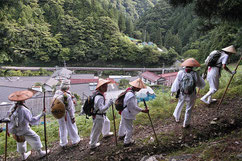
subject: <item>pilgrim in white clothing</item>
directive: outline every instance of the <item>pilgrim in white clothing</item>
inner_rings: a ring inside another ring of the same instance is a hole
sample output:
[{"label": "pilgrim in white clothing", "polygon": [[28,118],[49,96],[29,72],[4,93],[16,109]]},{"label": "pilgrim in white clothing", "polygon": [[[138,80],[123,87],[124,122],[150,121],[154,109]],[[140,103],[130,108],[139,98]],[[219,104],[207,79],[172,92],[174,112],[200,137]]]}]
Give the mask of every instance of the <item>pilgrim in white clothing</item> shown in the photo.
[{"label": "pilgrim in white clothing", "polygon": [[[72,96],[67,92],[64,91],[68,91],[70,87],[69,83],[63,82],[61,86],[61,90],[57,90],[54,96],[54,98],[57,98],[62,101],[65,105],[66,111],[65,115],[62,118],[58,119],[59,127],[60,145],[62,147],[63,147],[67,146],[68,142],[68,134],[73,145],[77,145],[80,141],[81,140],[78,134],[78,130],[75,121],[75,115],[74,117],[75,111],[75,107],[72,98]],[[66,103],[63,102],[65,102],[64,97],[67,97],[66,102]]]},{"label": "pilgrim in white clothing", "polygon": [[102,95],[96,95],[94,101],[94,113],[96,113],[97,114],[93,116],[93,126],[91,131],[90,140],[89,145],[90,143],[90,148],[93,149],[99,146],[101,144],[97,141],[99,141],[100,134],[102,133],[103,137],[105,137],[113,135],[112,131],[111,133],[110,130],[110,121],[106,115],[106,112],[108,109],[113,103],[112,99],[111,101],[110,99],[109,102],[105,104],[104,92],[108,91],[107,90],[107,85],[110,81],[102,79],[99,79],[98,85],[97,85],[96,89],[96,93],[100,93]]},{"label": "pilgrim in white clothing", "polygon": [[119,128],[119,132],[118,134],[120,138],[124,137],[124,146],[128,146],[134,143],[134,140],[132,140],[133,124],[133,120],[137,119],[136,118],[136,115],[140,112],[148,113],[148,109],[144,110],[142,110],[139,106],[138,108],[137,100],[135,94],[135,92],[140,90],[142,88],[146,88],[146,87],[140,78],[139,78],[132,82],[130,82],[131,87],[132,86],[125,95],[124,100],[124,107],[126,107],[121,113],[121,120]]},{"label": "pilgrim in white clothing", "polygon": [[[10,118],[10,121],[8,125],[9,131],[9,133],[13,134],[16,139],[17,143],[17,151],[21,154],[22,160],[26,160],[31,153],[31,151],[27,152],[27,146],[26,142],[27,142],[31,145],[32,149],[36,150],[39,154],[41,158],[42,157],[46,155],[46,152],[41,150],[42,146],[42,144],[40,138],[30,127],[30,125],[38,125],[40,121],[40,119],[45,113],[46,112],[42,112],[40,115],[33,117],[30,111],[24,104],[24,100],[28,99],[28,98],[32,97],[33,94],[28,93],[31,91],[19,91],[15,92],[9,96],[9,100],[13,101],[17,101],[10,109],[8,113],[8,117]],[[19,139],[21,136],[21,140]]]},{"label": "pilgrim in white clothing", "polygon": [[[195,59],[191,58],[189,59],[188,59],[182,63],[182,66],[186,66],[186,68],[178,72],[177,76],[171,87],[171,92],[172,94],[176,92],[180,89],[180,83],[186,73],[187,72],[191,73],[194,79],[195,85],[197,87],[202,88],[205,86],[205,82],[198,74],[198,73],[192,70],[192,67],[200,66],[200,65]],[[183,124],[183,127],[188,127],[190,124],[191,115],[193,106],[194,106],[196,99],[196,88],[194,88],[194,90],[190,95],[188,94],[180,93],[178,103],[174,112],[173,115],[175,118],[176,122],[179,122],[180,117],[182,109],[185,103],[186,103],[186,109],[185,116]],[[195,64],[191,63],[191,61],[197,62]],[[188,67],[190,68],[187,68]]]},{"label": "pilgrim in white clothing", "polygon": [[[208,68],[207,75],[207,80],[209,84],[209,90],[201,99],[204,103],[209,104],[212,102],[216,101],[216,99],[212,99],[212,95],[216,93],[219,88],[219,80],[221,75],[221,71],[222,67],[223,67],[232,74],[235,74],[229,70],[226,66],[227,62],[228,62],[229,54],[232,53],[236,53],[236,52],[233,46],[231,46],[226,48],[225,48],[220,51],[221,55],[219,59],[217,61],[216,66],[212,67],[209,66]],[[213,54],[213,52],[217,52],[218,51],[214,51],[209,54]],[[209,58],[208,56],[207,59],[205,61],[206,63]]]}]

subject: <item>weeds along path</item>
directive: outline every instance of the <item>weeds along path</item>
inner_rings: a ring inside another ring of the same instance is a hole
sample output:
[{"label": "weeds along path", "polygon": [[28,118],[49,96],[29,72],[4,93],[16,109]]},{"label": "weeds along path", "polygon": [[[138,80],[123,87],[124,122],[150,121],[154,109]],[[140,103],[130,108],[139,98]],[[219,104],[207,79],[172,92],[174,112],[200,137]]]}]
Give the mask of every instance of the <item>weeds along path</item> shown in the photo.
[{"label": "weeds along path", "polygon": [[[210,105],[209,107],[205,105],[200,105],[194,108],[192,116],[191,127],[187,129],[182,129],[182,123],[184,116],[184,111],[182,117],[181,123],[175,123],[174,119],[170,118],[164,122],[158,121],[153,122],[160,142],[159,146],[155,145],[153,133],[151,126],[135,126],[133,138],[136,140],[136,144],[130,147],[123,147],[122,141],[118,141],[118,146],[115,146],[114,136],[107,139],[101,139],[101,146],[94,151],[90,151],[88,144],[89,138],[85,138],[77,147],[71,147],[71,146],[64,150],[60,148],[58,142],[55,143],[48,158],[49,161],[68,161],[66,160],[75,161],[80,160],[95,161],[118,160],[129,161],[140,160],[143,156],[148,155],[148,156],[158,154],[168,154],[171,152],[177,151],[185,147],[194,147],[210,139],[226,135],[237,129],[242,129],[242,110],[241,106],[242,102],[242,98],[234,98],[225,100],[219,111],[216,111],[216,104]],[[45,158],[39,159],[35,153],[27,160],[48,160]],[[11,158],[8,160],[18,160],[21,158]]]}]

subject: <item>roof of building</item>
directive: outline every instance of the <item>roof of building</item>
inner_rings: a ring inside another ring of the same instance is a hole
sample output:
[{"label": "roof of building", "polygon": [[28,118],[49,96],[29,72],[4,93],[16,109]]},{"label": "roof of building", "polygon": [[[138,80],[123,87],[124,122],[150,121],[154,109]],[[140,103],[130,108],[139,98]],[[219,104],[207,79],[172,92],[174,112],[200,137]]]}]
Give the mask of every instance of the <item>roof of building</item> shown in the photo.
[{"label": "roof of building", "polygon": [[156,74],[152,72],[147,71],[141,74],[142,77],[151,81],[154,82],[161,78],[161,77]]},{"label": "roof of building", "polygon": [[57,78],[55,77],[62,79],[67,79],[65,78],[69,79],[71,77],[72,73],[73,72],[65,68],[61,68],[61,69],[56,70],[52,75],[51,77],[53,78]]},{"label": "roof of building", "polygon": [[71,84],[70,90],[73,94],[77,94],[82,97],[83,95],[87,96],[92,95],[92,93],[96,90],[91,91],[93,90],[90,90],[90,88],[89,84],[73,84],[72,86]]},{"label": "roof of building", "polygon": [[96,83],[98,82],[98,79],[70,79],[72,85],[73,84],[83,84]]},{"label": "roof of building", "polygon": [[170,73],[160,74],[157,76],[163,77],[163,78],[176,76],[178,73],[179,72],[174,72]]},{"label": "roof of building", "polygon": [[30,88],[37,83],[41,83],[42,84],[46,82],[49,78],[48,76],[31,76],[29,77],[0,77],[0,86],[8,87],[25,88],[25,89]]},{"label": "roof of building", "polygon": [[95,78],[94,74],[72,74],[71,77],[71,79],[94,79]]}]

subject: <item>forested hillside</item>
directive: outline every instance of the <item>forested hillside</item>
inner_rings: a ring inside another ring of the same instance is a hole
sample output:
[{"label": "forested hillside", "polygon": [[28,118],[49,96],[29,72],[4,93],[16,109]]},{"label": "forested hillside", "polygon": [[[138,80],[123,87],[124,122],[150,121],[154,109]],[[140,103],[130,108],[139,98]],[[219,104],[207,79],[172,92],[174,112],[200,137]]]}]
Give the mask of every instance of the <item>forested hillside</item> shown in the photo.
[{"label": "forested hillside", "polygon": [[[155,6],[155,4],[160,0],[110,0],[110,4],[115,8],[116,8],[123,13],[127,15],[132,19],[134,20],[140,18],[138,17],[142,16],[145,11]],[[109,0],[104,0],[102,1],[106,1],[107,4]]]},{"label": "forested hillside", "polygon": [[[201,61],[208,55],[211,50],[220,49],[231,44],[235,45],[237,49],[242,41],[242,30],[241,23],[238,19],[234,20],[230,20],[228,16],[223,19],[217,18],[220,16],[208,18],[207,15],[198,17],[198,13],[193,11],[199,11],[199,5],[194,3],[188,4],[185,8],[181,7],[174,8],[166,0],[68,0],[7,0],[0,0],[0,64],[5,65],[46,66],[62,65],[64,61],[70,66],[124,66],[159,67],[164,65],[168,66],[172,64],[175,60],[188,57],[194,57]],[[134,37],[142,42],[153,42],[157,45],[145,45],[139,46],[127,37]],[[157,46],[163,50],[163,52],[157,51]],[[234,56],[231,60],[235,61],[238,57]],[[232,14],[228,11],[228,15]]]},{"label": "forested hillside", "polygon": [[[154,42],[160,46],[164,46],[168,49],[170,48],[174,48],[176,52],[185,57],[193,57],[199,60],[199,61],[203,61],[208,54],[214,49],[218,49],[218,50],[231,44],[235,45],[237,48],[240,47],[242,39],[241,35],[242,31],[240,16],[238,8],[241,4],[234,1],[228,3],[225,1],[221,1],[221,6],[217,5],[212,2],[206,5],[206,2],[200,1],[196,2],[190,1],[180,1],[173,0],[172,3],[177,8],[173,8],[169,3],[165,1],[161,1],[153,8],[144,13],[137,23],[137,29],[142,31],[146,31],[146,37],[144,38]],[[238,57],[234,56],[232,59],[234,62]],[[216,5],[217,7],[215,10],[220,12],[215,13],[214,9]],[[204,12],[207,8],[210,12],[208,13]],[[187,5],[184,7],[178,5],[180,4]],[[226,6],[230,7],[226,11]]]},{"label": "forested hillside", "polygon": [[167,59],[167,53],[160,53],[153,47],[149,47],[139,48],[124,35],[119,27],[121,23],[120,17],[124,14],[111,6],[115,3],[110,3],[102,1],[92,0],[51,0],[47,1],[41,0],[18,0],[20,1],[11,0],[7,1],[1,0],[0,23],[1,36],[0,47],[0,62],[4,64],[10,64],[41,65],[55,65],[61,64],[65,61],[72,66],[77,65],[99,65],[107,62],[114,65],[118,63],[129,64],[141,65],[141,66],[154,64],[158,65],[159,60]]}]

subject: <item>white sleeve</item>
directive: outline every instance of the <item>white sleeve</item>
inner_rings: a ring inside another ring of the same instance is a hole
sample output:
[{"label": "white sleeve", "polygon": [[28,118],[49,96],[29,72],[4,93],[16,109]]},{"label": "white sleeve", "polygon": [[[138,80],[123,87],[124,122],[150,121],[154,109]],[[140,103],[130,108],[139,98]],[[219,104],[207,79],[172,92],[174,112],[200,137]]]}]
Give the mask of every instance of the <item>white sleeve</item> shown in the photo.
[{"label": "white sleeve", "polygon": [[109,103],[105,104],[104,103],[104,97],[102,96],[96,96],[94,102],[95,103],[95,107],[97,107],[99,112],[102,113],[103,113],[109,108],[110,104]]},{"label": "white sleeve", "polygon": [[180,88],[179,85],[180,79],[179,81],[180,76],[182,73],[182,71],[179,71],[174,82],[173,83],[171,88],[171,92],[177,92],[179,89]]},{"label": "white sleeve", "polygon": [[201,88],[201,89],[205,87],[206,84],[205,83],[204,79],[200,76],[199,75],[196,71],[195,73],[197,74],[195,74],[196,78],[196,87]]},{"label": "white sleeve", "polygon": [[68,105],[67,110],[69,114],[71,119],[74,118],[75,108],[73,101],[70,95],[69,94],[67,99]]},{"label": "white sleeve", "polygon": [[137,102],[135,97],[136,96],[132,97],[131,98],[127,100],[127,107],[130,112],[135,114],[135,115],[140,112],[142,111],[142,109],[138,107]]},{"label": "white sleeve", "polygon": [[24,116],[25,119],[32,125],[38,125],[40,121],[40,119],[42,115],[43,114],[38,115],[34,117],[32,115],[30,111],[28,110],[23,110]]},{"label": "white sleeve", "polygon": [[222,56],[222,61],[221,59],[222,64],[227,64],[228,58],[229,57],[226,53],[223,58]]}]

